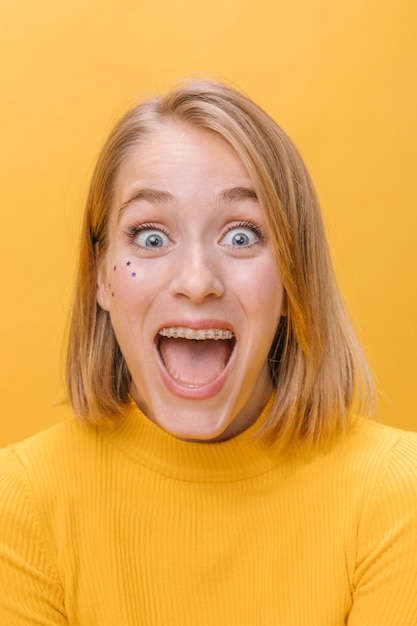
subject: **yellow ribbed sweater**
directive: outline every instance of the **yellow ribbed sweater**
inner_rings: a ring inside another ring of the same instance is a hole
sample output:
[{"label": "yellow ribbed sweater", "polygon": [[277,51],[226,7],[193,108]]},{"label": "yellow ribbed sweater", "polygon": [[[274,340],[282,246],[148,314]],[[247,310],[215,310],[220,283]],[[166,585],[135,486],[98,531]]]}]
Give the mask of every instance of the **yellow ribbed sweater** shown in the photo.
[{"label": "yellow ribbed sweater", "polygon": [[[228,442],[208,444],[183,442],[162,431],[132,405],[122,425],[110,433],[81,426],[76,420],[65,422],[0,453],[0,626],[343,626],[417,626],[417,434],[405,433],[361,419],[329,449],[308,453],[300,451],[285,458],[251,437],[256,426]],[[259,419],[264,420],[269,405]]]}]

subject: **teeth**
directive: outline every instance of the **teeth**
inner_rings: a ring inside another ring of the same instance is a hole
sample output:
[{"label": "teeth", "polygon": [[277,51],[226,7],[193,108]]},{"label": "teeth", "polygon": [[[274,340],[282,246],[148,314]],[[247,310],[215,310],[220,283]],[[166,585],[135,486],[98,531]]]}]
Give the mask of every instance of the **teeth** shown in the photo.
[{"label": "teeth", "polygon": [[225,340],[233,338],[233,334],[231,330],[213,328],[196,330],[185,327],[170,327],[168,328],[163,328],[159,331],[159,335],[169,338],[183,338],[193,340],[204,340],[208,339],[221,340]]}]

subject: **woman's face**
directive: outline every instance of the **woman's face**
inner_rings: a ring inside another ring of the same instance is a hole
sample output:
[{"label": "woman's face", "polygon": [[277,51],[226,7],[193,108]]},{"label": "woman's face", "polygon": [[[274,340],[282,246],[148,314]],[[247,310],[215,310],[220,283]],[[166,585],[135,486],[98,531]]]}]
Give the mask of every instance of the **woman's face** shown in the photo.
[{"label": "woman's face", "polygon": [[154,133],[129,154],[121,166],[115,183],[112,213],[110,217],[109,246],[100,266],[98,302],[109,313],[116,336],[132,377],[132,396],[149,418],[176,437],[206,441],[227,439],[248,428],[256,419],[272,392],[267,359],[282,310],[283,287],[275,261],[264,213],[256,198],[252,181],[242,163],[228,144],[214,133],[171,123]]}]

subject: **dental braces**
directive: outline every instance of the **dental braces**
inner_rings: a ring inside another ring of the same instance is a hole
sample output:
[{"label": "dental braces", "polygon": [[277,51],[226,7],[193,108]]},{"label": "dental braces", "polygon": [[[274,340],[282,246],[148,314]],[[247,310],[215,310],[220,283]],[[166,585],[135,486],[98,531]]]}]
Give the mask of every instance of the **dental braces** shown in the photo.
[{"label": "dental braces", "polygon": [[225,329],[214,329],[216,328],[194,330],[194,329],[182,327],[171,327],[169,328],[163,328],[159,331],[159,335],[169,338],[182,338],[194,340],[204,340],[208,339],[217,340],[223,340],[232,339],[234,335],[233,335],[232,331]]}]

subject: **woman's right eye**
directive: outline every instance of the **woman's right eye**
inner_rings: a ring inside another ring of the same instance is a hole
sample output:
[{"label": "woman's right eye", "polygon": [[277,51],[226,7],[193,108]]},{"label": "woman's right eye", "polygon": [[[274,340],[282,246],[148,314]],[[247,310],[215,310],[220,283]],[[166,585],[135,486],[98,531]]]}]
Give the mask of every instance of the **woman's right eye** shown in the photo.
[{"label": "woman's right eye", "polygon": [[141,232],[136,236],[135,240],[138,245],[142,247],[151,248],[159,248],[170,244],[169,238],[164,232],[154,229],[156,230],[145,230]]},{"label": "woman's right eye", "polygon": [[162,248],[168,246],[172,243],[166,232],[152,225],[143,224],[141,225],[128,228],[127,233],[126,233],[133,244],[141,248],[152,249]]}]

